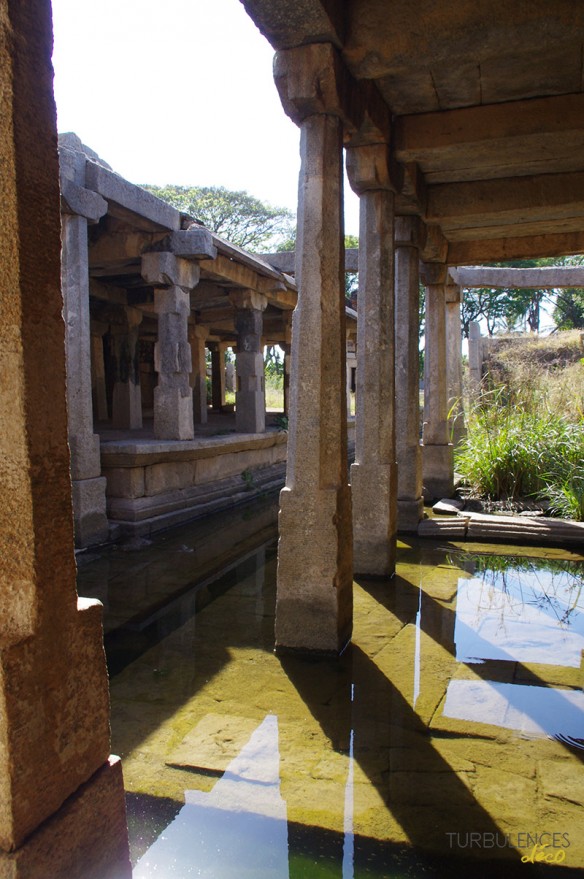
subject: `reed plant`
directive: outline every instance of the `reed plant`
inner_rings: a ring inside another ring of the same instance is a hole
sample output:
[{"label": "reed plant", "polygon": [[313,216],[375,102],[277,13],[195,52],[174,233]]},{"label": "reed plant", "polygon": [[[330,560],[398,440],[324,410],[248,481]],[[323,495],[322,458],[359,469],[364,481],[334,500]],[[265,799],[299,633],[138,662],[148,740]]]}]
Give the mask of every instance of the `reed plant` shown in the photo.
[{"label": "reed plant", "polygon": [[456,453],[456,469],[473,496],[493,500],[515,500],[526,497],[546,501],[552,514],[584,522],[584,414],[580,405],[584,367],[578,363],[571,395],[566,394],[565,375],[560,386],[547,375],[526,378],[524,369],[520,382],[508,382],[483,391],[470,407],[467,420],[468,432]]}]

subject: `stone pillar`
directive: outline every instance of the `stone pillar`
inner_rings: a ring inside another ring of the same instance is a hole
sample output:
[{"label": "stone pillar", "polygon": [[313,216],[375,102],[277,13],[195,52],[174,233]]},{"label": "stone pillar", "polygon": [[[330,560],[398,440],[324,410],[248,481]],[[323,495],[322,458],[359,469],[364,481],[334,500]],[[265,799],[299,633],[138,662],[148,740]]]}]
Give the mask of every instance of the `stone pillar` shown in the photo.
[{"label": "stone pillar", "polygon": [[154,391],[154,434],[157,439],[172,440],[189,440],[194,438],[193,413],[193,396],[190,385],[189,376],[192,369],[192,354],[188,339],[188,320],[190,313],[190,291],[198,284],[200,273],[198,265],[165,252],[153,252],[142,255],[142,277],[154,286],[154,303],[158,318],[158,340],[155,346],[155,368],[158,373],[158,384]]},{"label": "stone pillar", "polygon": [[211,350],[212,384],[212,407],[213,411],[221,412],[225,404],[225,385],[226,381],[225,360],[225,352],[227,345],[219,342],[214,345]]},{"label": "stone pillar", "polygon": [[291,394],[286,487],[281,491],[276,620],[276,649],[334,654],[341,652],[350,639],[352,628],[352,548],[350,491],[347,478],[347,438],[345,382],[345,342],[342,123],[334,108],[335,52],[329,44],[314,44],[276,54],[275,75],[283,104],[301,128],[301,164],[299,192],[296,276],[299,292],[298,305],[293,314]]},{"label": "stone pillar", "polygon": [[394,317],[394,198],[389,177],[387,144],[352,147],[347,153],[347,169],[352,187],[360,195],[359,281],[357,335],[356,438],[355,462],[351,467],[351,481],[353,512],[354,568],[356,574],[388,577],[395,570],[397,473],[395,450]]},{"label": "stone pillar", "polygon": [[480,392],[482,377],[482,343],[480,325],[477,321],[471,321],[469,327],[469,378],[470,392],[475,395]]},{"label": "stone pillar", "polygon": [[422,474],[422,455],[420,443],[419,366],[419,249],[422,243],[422,224],[417,217],[402,216],[396,218],[395,235],[395,287],[396,307],[395,320],[396,342],[396,453],[398,469],[397,510],[397,524],[399,532],[416,532],[418,524],[423,517]]},{"label": "stone pillar", "polygon": [[192,365],[190,380],[193,397],[193,414],[194,424],[207,424],[207,395],[206,372],[206,341],[209,331],[207,327],[200,325],[188,325],[188,339],[191,347]]},{"label": "stone pillar", "polygon": [[104,350],[103,337],[109,328],[108,324],[95,321],[91,321],[91,359],[92,393],[94,411],[98,421],[104,422],[109,420],[105,375]]},{"label": "stone pillar", "polygon": [[453,448],[449,440],[448,408],[446,360],[445,283],[426,283],[426,300],[424,394],[423,457],[423,474],[424,496],[427,503],[437,498],[451,496],[453,491]]},{"label": "stone pillar", "polygon": [[291,353],[292,325],[291,320],[292,316],[289,312],[290,318],[287,317],[284,331],[285,335],[284,341],[279,344],[284,353],[283,370],[283,414],[288,417],[290,410],[290,387],[291,365]]},{"label": "stone pillar", "polygon": [[464,421],[462,367],[462,347],[461,310],[462,292],[459,285],[448,284],[445,289],[446,351],[447,383],[447,398],[449,434],[455,449],[465,434]]},{"label": "stone pillar", "polygon": [[82,547],[107,541],[109,532],[106,510],[106,479],[101,476],[100,439],[94,432],[93,418],[89,298],[88,221],[95,223],[107,210],[107,202],[97,194],[84,189],[86,157],[83,153],[67,149],[60,149],[60,170],[64,212],[61,221],[62,250],[61,279],[66,325],[66,349],[68,422],[76,545]]},{"label": "stone pillar", "polygon": [[115,365],[115,379],[112,400],[112,425],[115,429],[126,430],[141,429],[143,424],[139,364],[138,355],[139,327],[142,320],[142,314],[138,309],[129,307],[124,309],[123,323],[111,325],[111,332]]},{"label": "stone pillar", "polygon": [[59,173],[56,148],[56,116],[52,96],[50,3],[43,0],[16,3],[0,0],[0,82],[0,187],[0,263],[3,277],[0,304],[0,497],[0,743],[0,876],[18,879],[66,879],[130,876],[122,776],[119,761],[110,761],[108,682],[104,656],[100,602],[77,598],[66,396],[65,330],[60,275]]},{"label": "stone pillar", "polygon": [[236,359],[236,430],[245,433],[263,433],[265,429],[265,386],[263,348],[262,344],[263,312],[267,306],[267,299],[253,290],[233,290],[230,294],[230,299],[236,309],[235,326],[238,335]]}]

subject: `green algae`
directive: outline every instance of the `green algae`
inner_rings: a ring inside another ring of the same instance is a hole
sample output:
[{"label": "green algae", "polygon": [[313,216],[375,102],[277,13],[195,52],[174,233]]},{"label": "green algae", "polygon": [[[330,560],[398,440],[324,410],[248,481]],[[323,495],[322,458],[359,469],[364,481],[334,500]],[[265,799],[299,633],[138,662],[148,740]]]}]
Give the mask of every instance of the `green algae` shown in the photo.
[{"label": "green algae", "polygon": [[[125,610],[135,638],[128,661],[119,661],[111,681],[113,750],[122,756],[127,789],[134,861],[140,861],[167,824],[180,823],[187,790],[200,802],[222,802],[218,791],[267,717],[277,718],[276,781],[278,801],[285,803],[289,877],[469,875],[461,859],[473,857],[472,875],[485,875],[503,862],[506,876],[545,869],[520,862],[534,833],[568,834],[563,869],[584,867],[584,845],[580,833],[582,810],[582,751],[546,735],[527,735],[518,728],[445,715],[450,684],[467,681],[497,694],[496,685],[526,685],[574,694],[582,688],[582,669],[506,660],[469,665],[456,659],[455,635],[459,582],[469,580],[469,547],[410,542],[399,547],[396,577],[385,582],[361,580],[355,584],[354,638],[350,648],[338,661],[277,657],[273,651],[276,549],[273,541],[251,550],[232,574],[198,580],[190,571],[190,597],[177,575],[156,584],[156,594],[169,593],[152,618]],[[488,847],[497,832],[510,842],[501,848]],[[109,590],[120,584],[111,561]],[[249,811],[253,812],[257,785],[251,788]],[[469,847],[470,833],[483,844]],[[139,612],[144,613],[143,592],[139,593]],[[347,864],[348,840],[353,854]],[[156,577],[165,577],[161,563]],[[228,813],[228,796],[221,807]]]}]

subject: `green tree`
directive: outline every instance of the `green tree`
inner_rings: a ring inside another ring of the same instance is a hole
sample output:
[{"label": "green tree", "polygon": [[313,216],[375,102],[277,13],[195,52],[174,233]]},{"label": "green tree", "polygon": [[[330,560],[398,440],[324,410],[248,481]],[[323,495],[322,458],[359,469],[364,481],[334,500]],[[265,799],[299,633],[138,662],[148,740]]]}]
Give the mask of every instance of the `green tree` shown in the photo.
[{"label": "green tree", "polygon": [[565,288],[557,291],[555,307],[553,313],[553,318],[558,330],[580,329],[584,329],[584,289],[580,288]]},{"label": "green tree", "polygon": [[209,229],[225,238],[230,242],[253,252],[275,249],[280,241],[288,238],[292,235],[294,214],[286,208],[274,207],[259,200],[245,191],[232,191],[220,186],[203,187],[168,185],[163,187],[143,185],[145,189],[179,210],[199,221]]}]

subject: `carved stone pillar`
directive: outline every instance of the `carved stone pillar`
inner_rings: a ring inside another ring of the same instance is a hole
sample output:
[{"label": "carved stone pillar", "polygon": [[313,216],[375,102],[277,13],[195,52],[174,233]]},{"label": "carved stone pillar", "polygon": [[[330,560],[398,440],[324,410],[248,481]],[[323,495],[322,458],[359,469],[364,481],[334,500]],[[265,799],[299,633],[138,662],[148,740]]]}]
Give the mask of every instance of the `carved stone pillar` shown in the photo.
[{"label": "carved stone pillar", "polygon": [[235,290],[230,293],[230,299],[236,308],[235,327],[238,334],[236,362],[236,430],[245,433],[263,433],[265,429],[265,382],[262,338],[263,320],[263,312],[267,306],[267,298],[251,290]]},{"label": "carved stone pillar", "polygon": [[101,476],[100,439],[94,431],[93,419],[89,298],[88,222],[96,222],[107,210],[107,203],[97,194],[84,189],[86,157],[83,153],[63,148],[60,151],[61,188],[63,193],[61,278],[66,326],[66,345],[68,422],[76,545],[83,547],[107,541],[109,531],[106,513],[106,479]]},{"label": "carved stone pillar", "polygon": [[347,439],[346,430],[344,268],[342,196],[343,182],[342,155],[342,124],[337,108],[335,52],[329,44],[316,44],[278,53],[275,63],[275,78],[285,108],[301,128],[301,164],[299,192],[296,278],[299,290],[299,300],[293,316],[291,394],[286,487],[281,491],[276,622],[276,649],[339,654],[350,639],[352,628],[352,547],[350,491],[347,480]]},{"label": "carved stone pillar", "polygon": [[462,349],[461,310],[462,292],[460,286],[448,284],[445,289],[446,353],[447,381],[447,398],[449,434],[455,449],[465,434],[464,419],[462,370]]},{"label": "carved stone pillar", "polygon": [[446,361],[445,280],[440,283],[426,283],[426,325],[424,387],[423,465],[424,496],[427,502],[439,497],[450,497],[453,490],[453,448],[449,438],[447,380]]},{"label": "carved stone pillar", "polygon": [[[97,879],[96,862],[101,876],[130,876],[122,776],[119,762],[110,761],[108,681],[104,657],[100,602],[77,598],[67,416],[65,338],[60,273],[59,173],[56,150],[56,121],[52,93],[50,3],[35,0],[22,4],[0,0],[3,48],[0,54],[1,110],[0,161],[3,194],[0,203],[0,261],[2,265],[2,294],[0,298],[0,495],[0,743],[0,876],[18,878],[44,876]],[[113,864],[119,856],[123,860],[114,873]]]},{"label": "carved stone pillar", "polygon": [[142,428],[142,408],[138,352],[139,330],[143,315],[138,309],[129,307],[124,310],[124,318],[122,323],[112,325],[110,329],[113,347],[113,358],[115,366],[115,377],[112,401],[112,425],[115,429],[133,430]]},{"label": "carved stone pillar", "polygon": [[193,413],[193,396],[188,378],[192,369],[192,356],[188,338],[188,320],[190,312],[190,290],[196,286],[199,280],[200,272],[198,265],[165,252],[154,252],[142,255],[142,275],[147,282],[154,285],[155,308],[158,314],[158,341],[155,347],[155,367],[159,377],[158,384],[154,391],[154,433],[156,438],[170,440],[188,440],[194,438]]},{"label": "carved stone pillar", "polygon": [[399,532],[416,532],[418,524],[423,516],[422,477],[422,456],[420,442],[419,370],[419,250],[421,243],[422,229],[420,221],[415,217],[396,217],[395,236],[395,275],[396,311],[395,316],[396,350],[396,454],[398,467],[397,522]]},{"label": "carved stone pillar", "polygon": [[191,348],[192,360],[192,368],[190,380],[193,396],[193,412],[194,424],[207,424],[207,396],[205,343],[209,332],[207,327],[200,325],[189,325],[188,332],[188,337]]},{"label": "carved stone pillar", "polygon": [[397,473],[395,456],[394,389],[394,196],[389,177],[387,144],[353,147],[347,151],[347,168],[351,185],[360,196],[359,279],[357,338],[356,437],[355,463],[351,467],[351,479],[353,514],[354,570],[358,574],[373,576],[390,576],[395,570]]}]

